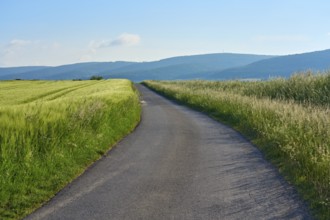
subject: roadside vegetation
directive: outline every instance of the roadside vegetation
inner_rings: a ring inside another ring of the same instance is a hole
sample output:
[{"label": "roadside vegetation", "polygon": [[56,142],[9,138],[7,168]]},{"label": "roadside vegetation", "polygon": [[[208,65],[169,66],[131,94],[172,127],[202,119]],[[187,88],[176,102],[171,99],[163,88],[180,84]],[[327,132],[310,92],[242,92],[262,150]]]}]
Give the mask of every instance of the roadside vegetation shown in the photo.
[{"label": "roadside vegetation", "polygon": [[212,117],[233,127],[242,133],[260,148],[267,159],[273,162],[290,183],[294,184],[303,198],[308,202],[313,213],[319,219],[328,219],[330,215],[330,72],[317,75],[309,72],[295,75],[288,79],[276,79],[269,81],[246,82],[238,81],[224,81],[220,82],[208,81],[147,81],[143,83],[150,88],[166,96],[174,99],[189,106],[207,113]]},{"label": "roadside vegetation", "polygon": [[0,219],[20,219],[41,205],[67,184],[82,173],[92,162],[98,159],[103,155],[118,141],[134,129],[140,119],[140,107],[138,93],[134,88],[131,82],[127,80],[107,80],[97,81],[0,81]]}]

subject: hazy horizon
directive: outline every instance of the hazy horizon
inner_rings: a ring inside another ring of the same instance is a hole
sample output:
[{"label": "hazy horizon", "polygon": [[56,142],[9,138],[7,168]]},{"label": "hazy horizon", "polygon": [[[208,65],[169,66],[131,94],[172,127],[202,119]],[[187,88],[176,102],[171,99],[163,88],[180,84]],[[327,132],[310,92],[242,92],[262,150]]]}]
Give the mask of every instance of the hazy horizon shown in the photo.
[{"label": "hazy horizon", "polygon": [[[181,57],[198,56],[203,55],[222,54],[241,54],[245,55],[270,56],[275,56],[273,57],[280,56],[285,56],[289,55],[304,54],[302,53],[285,54],[281,55],[267,54],[262,54],[244,53],[240,53],[222,52],[218,52],[220,53],[216,53],[192,54],[182,55],[169,57],[165,57],[160,59],[152,60],[137,61],[127,60],[120,60],[106,61],[108,60],[100,61],[95,61],[93,60],[89,61],[85,61],[59,64],[60,65],[39,65],[39,66],[54,67],[66,65],[70,65],[84,63],[89,63],[89,62],[93,63],[93,62],[97,63],[108,62],[129,62],[140,63],[155,62],[168,59]],[[0,68],[20,67],[27,67],[32,66],[36,66],[38,65],[24,65],[20,66],[0,66]],[[318,51],[306,51],[308,52],[303,52],[305,53],[316,52]],[[324,49],[327,50],[329,49]]]},{"label": "hazy horizon", "polygon": [[152,61],[173,57],[215,53],[233,53],[271,55],[287,55],[324,50],[330,48],[330,29],[326,24],[330,23],[330,16],[328,12],[330,2],[323,0],[308,2],[295,0],[289,1],[282,0],[269,2],[257,0],[245,1],[235,0],[230,2],[205,0],[205,1],[172,0],[159,2],[143,0],[139,1],[125,0],[119,2],[102,0],[89,1],[85,0],[57,1],[47,1],[37,0],[31,1],[5,0],[0,2],[0,6],[3,11],[0,16],[0,67],[21,66],[54,66],[84,62],[123,61],[143,62]]}]

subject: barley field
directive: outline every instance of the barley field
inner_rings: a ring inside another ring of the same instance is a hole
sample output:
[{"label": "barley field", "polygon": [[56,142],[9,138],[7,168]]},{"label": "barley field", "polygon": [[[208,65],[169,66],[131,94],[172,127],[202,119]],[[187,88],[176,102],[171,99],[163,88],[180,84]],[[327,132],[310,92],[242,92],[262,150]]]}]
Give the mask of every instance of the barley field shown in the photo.
[{"label": "barley field", "polygon": [[212,117],[231,126],[243,134],[259,147],[267,159],[273,162],[289,182],[295,185],[301,195],[308,203],[316,218],[327,219],[330,215],[330,109],[330,72],[317,75],[306,73],[295,75],[288,79],[276,79],[269,81],[246,82],[236,81],[224,81],[220,82],[210,81],[145,81],[144,84],[150,88],[164,95],[208,114]]},{"label": "barley field", "polygon": [[133,130],[139,121],[141,109],[138,94],[130,81],[126,80],[104,80],[96,81],[0,81],[0,212],[0,219],[20,219],[38,207],[85,170],[87,166],[107,152],[116,142]]}]

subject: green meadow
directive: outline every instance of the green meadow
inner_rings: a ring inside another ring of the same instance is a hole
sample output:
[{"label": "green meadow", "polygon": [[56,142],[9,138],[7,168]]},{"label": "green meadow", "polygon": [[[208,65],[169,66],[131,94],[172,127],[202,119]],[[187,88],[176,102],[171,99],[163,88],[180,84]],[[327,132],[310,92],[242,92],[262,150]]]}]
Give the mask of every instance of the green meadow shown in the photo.
[{"label": "green meadow", "polygon": [[243,82],[237,81],[145,81],[144,84],[156,91],[168,97],[208,114],[212,117],[231,126],[250,139],[279,170],[291,184],[295,185],[299,193],[308,203],[315,216],[320,219],[327,219],[330,215],[330,73],[314,74],[308,72],[295,75],[288,79],[276,79],[268,81]]},{"label": "green meadow", "polygon": [[62,188],[80,174],[93,162],[101,157],[118,141],[134,129],[140,119],[141,110],[138,93],[130,81],[126,80],[104,80],[96,81],[0,81],[0,219],[20,219],[40,206]]}]

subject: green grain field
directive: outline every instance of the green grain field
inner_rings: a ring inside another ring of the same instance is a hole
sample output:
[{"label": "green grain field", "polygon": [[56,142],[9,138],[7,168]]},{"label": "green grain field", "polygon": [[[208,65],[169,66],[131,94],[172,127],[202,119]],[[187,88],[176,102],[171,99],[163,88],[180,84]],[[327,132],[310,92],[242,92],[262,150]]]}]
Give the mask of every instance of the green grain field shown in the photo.
[{"label": "green grain field", "polygon": [[262,151],[267,159],[273,162],[288,181],[296,186],[301,196],[308,202],[314,215],[320,219],[327,219],[330,215],[330,72],[317,75],[308,73],[294,75],[289,79],[276,79],[269,81],[246,82],[236,81],[145,81],[144,84],[156,91],[189,106],[207,113],[214,118],[232,126],[254,142]]},{"label": "green grain field", "polygon": [[139,121],[141,109],[138,94],[130,81],[126,80],[103,80],[99,81],[0,81],[0,219],[20,219],[41,205],[67,184],[84,171],[86,167],[106,153],[116,142],[133,130]]}]

